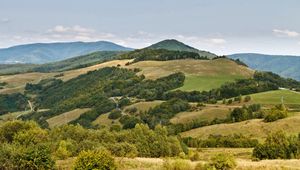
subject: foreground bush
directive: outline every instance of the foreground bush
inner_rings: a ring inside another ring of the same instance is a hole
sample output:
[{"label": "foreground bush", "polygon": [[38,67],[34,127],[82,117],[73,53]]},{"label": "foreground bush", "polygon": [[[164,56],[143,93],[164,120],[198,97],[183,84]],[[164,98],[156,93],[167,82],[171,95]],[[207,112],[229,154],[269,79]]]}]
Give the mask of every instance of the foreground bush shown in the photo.
[{"label": "foreground bush", "polygon": [[51,155],[50,149],[46,146],[44,145],[40,145],[32,146],[25,148],[18,145],[14,145],[4,144],[0,146],[0,169],[6,170],[17,169],[17,170],[22,169],[38,170],[43,169],[54,169],[54,165],[56,163],[52,160]]},{"label": "foreground bush", "polygon": [[163,169],[166,170],[191,170],[193,169],[191,165],[188,161],[180,159],[175,159],[177,160],[166,160],[163,165]]},{"label": "foreground bush", "polygon": [[212,159],[208,166],[205,168],[208,169],[225,170],[234,169],[236,167],[236,163],[235,158],[231,155],[221,154],[219,154],[212,158]]},{"label": "foreground bush", "polygon": [[106,151],[101,151],[98,150],[94,151],[82,151],[78,156],[75,162],[74,166],[74,170],[81,170],[85,169],[90,170],[114,170],[116,169],[116,165],[114,161],[114,159],[110,154],[110,153]]}]

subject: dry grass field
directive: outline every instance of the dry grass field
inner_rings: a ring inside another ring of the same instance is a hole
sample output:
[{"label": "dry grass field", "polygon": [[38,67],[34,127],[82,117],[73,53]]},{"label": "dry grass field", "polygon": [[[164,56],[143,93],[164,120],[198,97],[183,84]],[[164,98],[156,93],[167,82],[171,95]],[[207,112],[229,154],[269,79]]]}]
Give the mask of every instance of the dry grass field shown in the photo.
[{"label": "dry grass field", "polygon": [[89,108],[84,108],[86,109],[77,109],[67,112],[61,114],[53,117],[49,119],[47,119],[47,121],[49,125],[50,128],[57,127],[55,126],[60,126],[68,123],[78,118],[79,118],[80,115],[90,110]]},{"label": "dry grass field", "polygon": [[173,117],[170,121],[175,124],[180,123],[186,123],[196,119],[200,119],[210,121],[214,120],[216,118],[222,119],[227,117],[231,109],[230,107],[219,105],[221,106],[217,106],[211,105],[213,106],[207,106],[202,109],[202,110],[190,112],[183,112],[179,113]]},{"label": "dry grass field", "polygon": [[109,127],[114,124],[121,125],[121,124],[118,119],[114,120],[108,118],[109,113],[104,113],[106,114],[101,114],[97,119],[92,122],[93,125],[98,125],[102,126]]},{"label": "dry grass field", "polygon": [[144,112],[149,110],[149,109],[154,107],[162,103],[164,101],[150,101],[148,102],[139,102],[125,107],[123,110],[126,111],[126,110],[134,107],[137,108],[137,112]]},{"label": "dry grass field", "polygon": [[[193,169],[198,163],[202,163],[202,164],[206,163],[215,155],[222,152],[222,153],[231,154],[236,158],[237,165],[236,170],[254,170],[252,169],[259,170],[299,170],[300,164],[300,160],[295,159],[287,160],[273,160],[251,161],[252,148],[204,148],[199,150],[200,161],[191,161],[185,158],[183,161],[191,165]],[[177,160],[174,158],[142,158],[138,157],[136,158],[115,158],[117,165],[119,170],[165,170],[163,165],[165,160]],[[76,158],[70,158],[66,160],[60,160],[56,162],[57,168],[60,170],[68,170],[72,169],[72,165]],[[189,168],[185,170],[190,170]]]},{"label": "dry grass field", "polygon": [[237,134],[243,133],[241,134],[252,137],[257,139],[261,141],[262,140],[271,132],[275,132],[281,130],[283,130],[289,134],[293,134],[295,135],[299,133],[300,121],[300,113],[297,113],[292,116],[272,122],[266,123],[261,119],[254,119],[236,123],[225,124],[219,124],[198,128],[194,129],[181,133],[182,136],[186,136],[206,138],[211,134],[220,134],[224,135]]}]

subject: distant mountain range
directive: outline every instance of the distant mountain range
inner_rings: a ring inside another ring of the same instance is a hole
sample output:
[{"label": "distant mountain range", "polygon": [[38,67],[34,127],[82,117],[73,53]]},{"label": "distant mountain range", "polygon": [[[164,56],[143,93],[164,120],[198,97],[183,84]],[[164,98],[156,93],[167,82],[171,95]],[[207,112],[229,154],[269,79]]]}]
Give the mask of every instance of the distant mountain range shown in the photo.
[{"label": "distant mountain range", "polygon": [[27,63],[40,64],[58,61],[66,59],[73,57],[87,54],[98,51],[129,51],[134,49],[121,46],[111,42],[103,41],[96,42],[78,42],[56,43],[41,43],[22,45],[10,47],[11,48],[0,49],[0,64],[6,64]]},{"label": "distant mountain range", "polygon": [[174,39],[167,39],[154,44],[146,48],[155,49],[164,49],[174,51],[182,51],[193,52],[197,53],[201,56],[205,57],[206,56],[208,58],[212,58],[217,57],[217,55],[207,51],[202,51],[195,48],[187,45]]},{"label": "distant mountain range", "polygon": [[230,58],[235,59],[239,59],[245,63],[251,68],[256,69],[254,70],[270,71],[278,74],[282,76],[292,78],[298,80],[300,80],[300,56],[296,56],[278,55],[268,55],[252,53],[239,53],[241,54],[237,54],[229,55]]}]

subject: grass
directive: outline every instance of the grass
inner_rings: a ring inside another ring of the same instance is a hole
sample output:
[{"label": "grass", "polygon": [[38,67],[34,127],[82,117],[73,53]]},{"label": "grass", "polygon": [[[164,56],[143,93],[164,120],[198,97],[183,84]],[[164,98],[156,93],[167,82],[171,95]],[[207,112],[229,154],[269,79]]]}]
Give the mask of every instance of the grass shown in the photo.
[{"label": "grass", "polygon": [[127,106],[122,110],[125,110],[126,112],[126,110],[134,107],[137,108],[137,112],[144,112],[149,110],[149,109],[154,107],[162,103],[164,101],[151,101],[147,102],[140,102],[133,104],[129,106]]},{"label": "grass", "polygon": [[246,77],[239,75],[225,75],[207,76],[189,75],[187,75],[185,80],[184,82],[184,86],[180,87],[179,90],[187,91],[191,91],[195,90],[200,91],[207,91],[216,88],[218,88],[225,83],[229,82],[233,82],[237,79],[241,79]]},{"label": "grass", "polygon": [[20,116],[21,115],[30,113],[31,112],[30,110],[28,111],[14,112],[5,114],[0,116],[0,123],[3,122],[17,119],[19,115]]},{"label": "grass", "polygon": [[230,111],[230,108],[225,106],[208,106],[210,107],[206,107],[199,111],[187,112],[182,112],[175,115],[170,121],[175,124],[182,123],[187,123],[193,120],[198,119],[206,120],[211,121],[217,118],[221,119],[226,118]]},{"label": "grass", "polygon": [[[253,161],[251,160],[252,150],[251,148],[201,148],[199,152],[200,157],[200,161],[195,161],[193,162],[187,159],[165,158],[138,158],[140,157],[134,158],[115,158],[115,162],[120,170],[162,170],[164,169],[164,161],[168,160],[170,161],[174,161],[178,160],[183,161],[191,165],[191,167],[195,167],[196,164],[201,163],[205,163],[209,161],[213,156],[219,153],[226,153],[234,155],[236,159],[237,165],[236,170],[250,170],[254,169],[261,170],[268,170],[277,169],[275,170],[297,169],[299,170],[300,164],[300,160],[296,159],[286,160],[271,160]],[[76,158],[69,158],[65,160],[60,160],[56,161],[57,169],[62,170],[67,170],[72,169],[72,165]]]},{"label": "grass", "polygon": [[108,118],[109,113],[105,113],[107,114],[101,114],[97,119],[92,122],[93,125],[98,125],[102,126],[109,127],[114,124],[120,125],[121,127],[121,124],[118,119],[114,120]]},{"label": "grass", "polygon": [[282,97],[285,104],[300,104],[300,93],[289,90],[274,90],[276,91],[271,91],[254,94],[250,95],[251,97],[251,101],[252,103],[269,104],[280,104],[281,102]]},{"label": "grass", "polygon": [[189,91],[195,90],[199,90],[200,91],[205,90],[209,90],[213,88],[217,88],[226,82],[231,82],[237,79],[244,78],[248,78],[253,75],[253,71],[246,67],[238,65],[234,62],[226,59],[208,60],[200,60],[187,59],[183,60],[179,60],[159,61],[143,61],[126,66],[126,68],[140,68],[142,71],[138,74],[143,74],[149,79],[156,79],[162,77],[167,76],[173,73],[182,72],[186,75],[186,79],[183,87],[179,89]]},{"label": "grass", "polygon": [[269,133],[271,132],[275,132],[280,130],[284,130],[286,133],[296,135],[299,133],[300,121],[300,113],[298,113],[293,116],[278,120],[274,122],[265,123],[262,119],[257,119],[249,120],[241,122],[226,124],[218,124],[194,129],[181,133],[182,136],[186,137],[190,136],[193,137],[197,137],[206,138],[211,134],[219,134],[226,135],[237,134],[241,134],[255,138],[261,141],[266,138]]},{"label": "grass", "polygon": [[84,108],[86,109],[77,109],[67,112],[61,114],[53,117],[49,119],[47,119],[47,121],[49,125],[50,128],[57,127],[55,126],[60,126],[68,123],[78,118],[79,118],[80,115],[90,110],[89,108]]}]

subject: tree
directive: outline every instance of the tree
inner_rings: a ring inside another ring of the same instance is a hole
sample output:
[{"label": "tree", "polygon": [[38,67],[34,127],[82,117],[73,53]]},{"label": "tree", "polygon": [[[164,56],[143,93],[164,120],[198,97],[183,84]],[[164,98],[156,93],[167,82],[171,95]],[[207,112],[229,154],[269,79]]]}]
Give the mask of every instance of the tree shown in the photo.
[{"label": "tree", "polygon": [[115,119],[113,120],[120,118],[122,115],[121,111],[116,109],[112,111],[111,111],[108,116],[109,119]]},{"label": "tree", "polygon": [[279,159],[277,158],[286,159],[290,159],[297,156],[299,153],[299,142],[294,142],[293,138],[289,137],[282,131],[278,131],[270,134],[268,136],[264,143],[256,146],[253,151],[253,156],[261,160],[262,159]]},{"label": "tree", "polygon": [[75,161],[74,168],[74,170],[80,170],[84,169],[95,170],[115,170],[116,168],[115,160],[114,159],[109,152],[108,152],[104,150],[96,150],[94,151],[84,151],[80,152],[78,156]]}]

